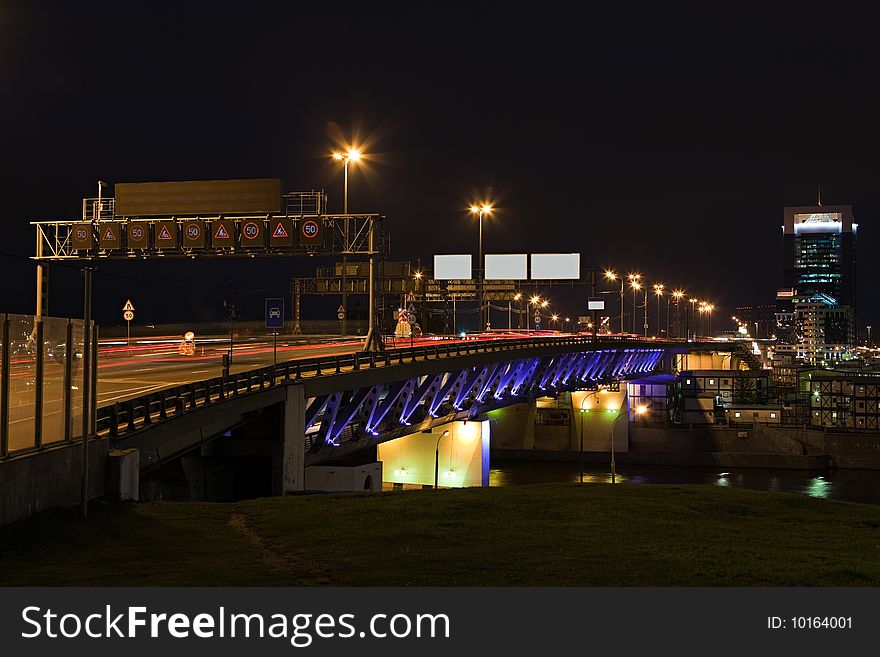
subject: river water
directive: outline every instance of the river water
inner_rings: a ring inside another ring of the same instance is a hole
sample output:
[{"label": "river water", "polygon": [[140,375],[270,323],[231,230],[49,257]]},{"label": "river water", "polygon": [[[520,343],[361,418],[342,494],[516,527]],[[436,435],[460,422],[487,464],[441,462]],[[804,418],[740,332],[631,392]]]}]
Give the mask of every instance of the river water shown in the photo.
[{"label": "river water", "polygon": [[[706,484],[767,491],[794,493],[815,497],[865,503],[880,504],[880,470],[837,470],[817,471],[797,470],[713,468],[617,464],[616,482],[631,484]],[[580,466],[578,462],[546,462],[494,461],[490,471],[490,486],[504,486],[545,483],[577,483],[580,477]],[[610,466],[587,464],[583,481],[593,483],[611,483]]]}]

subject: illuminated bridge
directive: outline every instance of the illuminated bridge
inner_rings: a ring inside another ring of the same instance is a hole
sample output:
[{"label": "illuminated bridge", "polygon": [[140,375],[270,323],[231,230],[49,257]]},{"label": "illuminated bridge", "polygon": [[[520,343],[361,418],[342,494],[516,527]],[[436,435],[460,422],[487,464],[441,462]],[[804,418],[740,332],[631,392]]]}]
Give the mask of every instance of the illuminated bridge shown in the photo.
[{"label": "illuminated bridge", "polygon": [[325,463],[388,441],[456,420],[472,419],[488,411],[558,392],[589,388],[651,373],[676,353],[719,348],[719,344],[651,341],[617,337],[563,336],[539,336],[526,338],[438,341],[428,345],[293,361],[161,390],[97,410],[96,426],[99,436],[110,436],[113,446],[139,448],[141,472],[147,472],[164,462],[248,424],[261,422],[261,439],[275,443],[283,455],[283,492],[302,490],[304,466]]}]

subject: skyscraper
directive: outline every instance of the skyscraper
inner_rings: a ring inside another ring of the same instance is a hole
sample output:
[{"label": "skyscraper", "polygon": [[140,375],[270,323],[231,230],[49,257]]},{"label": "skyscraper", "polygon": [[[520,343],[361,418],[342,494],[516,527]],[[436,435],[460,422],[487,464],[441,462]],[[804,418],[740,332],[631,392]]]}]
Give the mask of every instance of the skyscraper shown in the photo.
[{"label": "skyscraper", "polygon": [[832,297],[838,305],[848,306],[855,317],[856,307],[856,245],[857,225],[853,222],[852,205],[841,205],[827,206],[784,207],[784,287],[794,289],[800,294],[817,293]]}]

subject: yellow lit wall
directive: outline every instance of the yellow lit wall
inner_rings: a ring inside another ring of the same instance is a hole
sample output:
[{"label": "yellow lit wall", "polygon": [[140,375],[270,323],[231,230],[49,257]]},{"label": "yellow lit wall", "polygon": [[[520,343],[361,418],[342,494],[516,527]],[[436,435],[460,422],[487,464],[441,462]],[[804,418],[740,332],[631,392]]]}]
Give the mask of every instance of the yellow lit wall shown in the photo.
[{"label": "yellow lit wall", "polygon": [[707,352],[682,353],[676,355],[676,360],[675,367],[677,371],[705,370],[709,369],[714,370],[730,370],[732,358],[730,353],[716,352]]},{"label": "yellow lit wall", "polygon": [[[611,432],[613,427],[615,451],[623,452],[628,451],[628,428],[626,388],[623,384],[620,391],[611,392],[607,390],[593,391],[575,391],[571,393],[572,403],[572,438],[571,449],[577,451],[580,447],[581,428],[583,427],[583,451],[611,451]],[[625,415],[618,420],[614,421],[622,411]]]},{"label": "yellow lit wall", "polygon": [[[378,460],[383,463],[383,482],[409,484],[434,485],[435,451],[439,438],[438,486],[446,487],[488,486],[490,421],[455,422],[433,428],[431,433],[416,433],[378,445]],[[442,433],[448,430],[450,434],[441,438]]]}]

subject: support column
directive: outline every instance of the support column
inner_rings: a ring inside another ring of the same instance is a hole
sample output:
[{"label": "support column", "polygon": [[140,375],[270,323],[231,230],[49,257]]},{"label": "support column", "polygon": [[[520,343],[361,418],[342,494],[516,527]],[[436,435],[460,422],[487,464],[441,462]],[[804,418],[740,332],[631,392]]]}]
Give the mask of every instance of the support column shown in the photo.
[{"label": "support column", "polygon": [[371,216],[368,237],[369,265],[368,292],[369,316],[369,328],[362,351],[371,352],[379,351],[383,348],[380,331],[377,330],[376,324],[375,305],[375,231],[376,219]]},{"label": "support column", "polygon": [[37,263],[36,276],[36,317],[35,321],[39,321],[48,311],[48,267],[42,262],[43,252],[43,243],[41,227],[37,226],[36,247],[36,259]]},{"label": "support column", "polygon": [[288,494],[304,490],[305,472],[305,408],[304,385],[285,385],[285,397],[283,417],[283,439],[281,478],[281,494]]},{"label": "support column", "polygon": [[83,268],[84,282],[84,310],[83,314],[84,324],[83,357],[82,406],[81,486],[81,513],[83,518],[87,518],[88,508],[89,480],[89,444],[91,400],[90,386],[92,381],[91,354],[91,302],[92,280],[92,268],[87,266]]}]

